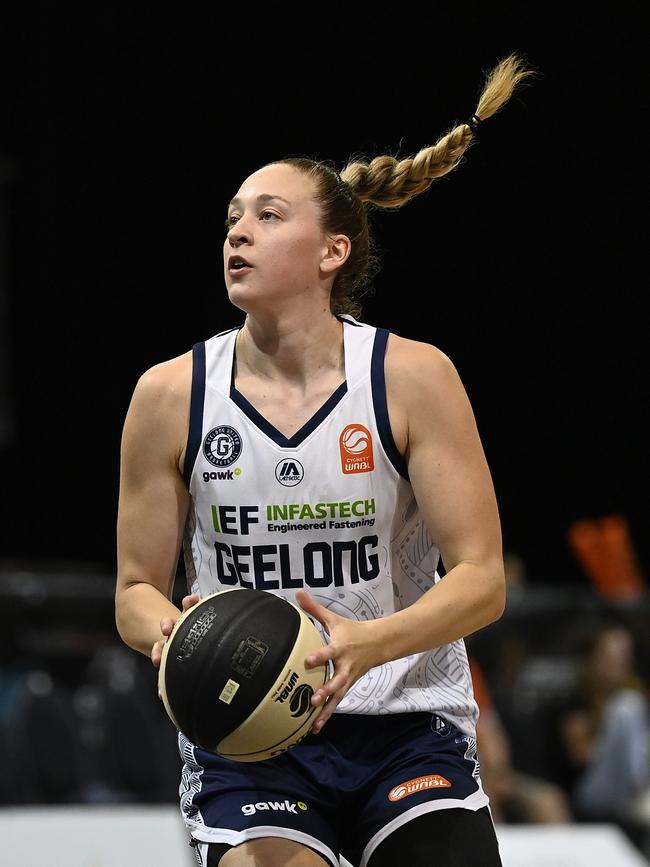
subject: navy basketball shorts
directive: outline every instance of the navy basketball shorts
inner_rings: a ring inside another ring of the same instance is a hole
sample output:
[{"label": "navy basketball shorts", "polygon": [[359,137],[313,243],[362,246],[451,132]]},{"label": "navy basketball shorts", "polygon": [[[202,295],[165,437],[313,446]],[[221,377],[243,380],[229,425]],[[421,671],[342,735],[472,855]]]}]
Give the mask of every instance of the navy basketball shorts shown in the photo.
[{"label": "navy basketball shorts", "polygon": [[[282,754],[261,762],[239,763],[199,749],[179,733],[179,748],[184,764],[179,792],[182,814],[200,863],[208,865],[208,844],[228,844],[233,847],[256,838],[279,837],[298,842],[320,854],[326,862],[338,867],[340,855],[356,867],[364,867],[380,844],[407,823],[427,813],[455,808],[485,812],[489,801],[481,786],[475,739],[433,713],[417,712],[385,715],[334,714],[319,734],[309,734],[302,742]],[[229,847],[213,847],[223,852]]]}]

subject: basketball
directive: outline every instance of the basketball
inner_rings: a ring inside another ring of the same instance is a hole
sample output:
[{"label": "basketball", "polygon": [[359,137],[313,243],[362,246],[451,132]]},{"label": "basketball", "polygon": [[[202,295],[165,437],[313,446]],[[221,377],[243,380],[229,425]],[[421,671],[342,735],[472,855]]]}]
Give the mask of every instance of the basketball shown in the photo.
[{"label": "basketball", "polygon": [[309,732],[315,716],[323,706],[311,706],[311,696],[329,679],[328,665],[307,669],[303,663],[309,653],[324,646],[323,638],[309,617],[297,606],[269,592],[243,588],[235,588],[208,595],[181,615],[163,648],[159,674],[159,691],[168,715],[178,730],[200,748],[240,762],[260,761],[282,753],[302,740]]}]

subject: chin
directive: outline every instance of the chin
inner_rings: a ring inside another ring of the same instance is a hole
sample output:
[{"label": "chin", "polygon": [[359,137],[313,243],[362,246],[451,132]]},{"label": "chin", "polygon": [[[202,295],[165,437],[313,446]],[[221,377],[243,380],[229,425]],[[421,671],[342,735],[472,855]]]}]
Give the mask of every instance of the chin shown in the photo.
[{"label": "chin", "polygon": [[246,313],[249,313],[260,309],[261,298],[255,297],[256,293],[244,287],[235,285],[227,287],[229,299],[232,304]]},{"label": "chin", "polygon": [[229,298],[232,304],[246,312],[264,312],[271,313],[278,310],[278,304],[282,302],[286,302],[286,295],[281,297],[280,293],[271,294],[268,288],[264,290],[259,290],[243,283],[233,283],[226,286]]},{"label": "chin", "polygon": [[229,297],[233,303],[237,300],[241,299],[242,300],[247,298],[250,299],[254,297],[257,291],[248,286],[239,284],[231,284],[227,285],[227,289]]}]

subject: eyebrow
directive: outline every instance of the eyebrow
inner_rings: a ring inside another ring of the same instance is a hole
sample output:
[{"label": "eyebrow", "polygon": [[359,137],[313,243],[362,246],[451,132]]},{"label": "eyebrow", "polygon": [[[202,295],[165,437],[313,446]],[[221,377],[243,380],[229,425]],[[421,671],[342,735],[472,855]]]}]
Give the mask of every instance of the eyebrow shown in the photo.
[{"label": "eyebrow", "polygon": [[[269,194],[260,194],[256,200],[257,202],[266,201],[277,199],[283,202],[288,205],[292,204],[281,196]],[[230,201],[229,206],[236,204],[241,204],[241,200],[237,198],[234,198]]]}]

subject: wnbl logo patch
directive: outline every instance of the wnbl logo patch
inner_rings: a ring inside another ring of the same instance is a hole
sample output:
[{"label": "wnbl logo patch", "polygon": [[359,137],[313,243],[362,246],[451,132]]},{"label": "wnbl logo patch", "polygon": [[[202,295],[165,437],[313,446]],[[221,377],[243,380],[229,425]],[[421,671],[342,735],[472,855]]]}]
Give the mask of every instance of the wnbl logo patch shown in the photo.
[{"label": "wnbl logo patch", "polygon": [[356,423],[347,425],[340,434],[339,442],[341,461],[341,469],[344,474],[353,474],[369,472],[374,470],[374,458],[372,436],[369,430],[362,424]]}]

